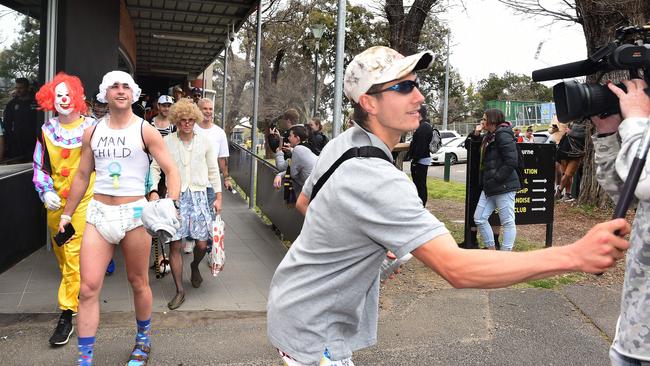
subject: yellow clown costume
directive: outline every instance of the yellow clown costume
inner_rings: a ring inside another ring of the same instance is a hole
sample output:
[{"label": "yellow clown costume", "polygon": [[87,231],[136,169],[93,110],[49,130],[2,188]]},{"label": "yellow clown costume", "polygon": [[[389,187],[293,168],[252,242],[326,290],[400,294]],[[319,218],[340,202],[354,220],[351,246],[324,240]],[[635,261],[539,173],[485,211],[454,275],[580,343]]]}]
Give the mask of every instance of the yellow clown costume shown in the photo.
[{"label": "yellow clown costume", "polygon": [[[53,118],[42,125],[42,132],[37,141],[33,158],[34,172],[33,181],[41,200],[45,202],[44,196],[49,192],[54,192],[61,198],[60,208],[53,210],[47,209],[47,223],[52,240],[57,233],[61,215],[65,206],[71,184],[80,163],[82,137],[85,129],[96,124],[96,120],[82,116],[73,122],[66,124],[60,124],[58,118]],[[75,235],[66,244],[58,246],[51,240],[61,273],[61,281],[58,293],[58,303],[61,310],[77,311],[80,283],[79,258],[81,242],[86,222],[86,208],[92,197],[93,185],[95,177],[93,173],[87,190],[72,217],[72,224],[75,230]]]}]

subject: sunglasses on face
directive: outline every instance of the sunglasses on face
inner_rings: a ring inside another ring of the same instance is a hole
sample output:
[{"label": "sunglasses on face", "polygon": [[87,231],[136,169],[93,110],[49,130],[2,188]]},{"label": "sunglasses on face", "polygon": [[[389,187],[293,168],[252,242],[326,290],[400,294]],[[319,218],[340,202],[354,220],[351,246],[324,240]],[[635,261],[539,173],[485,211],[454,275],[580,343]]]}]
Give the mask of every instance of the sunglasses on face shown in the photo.
[{"label": "sunglasses on face", "polygon": [[370,95],[382,93],[388,91],[394,91],[404,95],[408,94],[412,92],[414,88],[419,88],[419,82],[416,78],[416,80],[405,80],[398,83],[387,88],[378,91],[366,93],[366,94]]}]

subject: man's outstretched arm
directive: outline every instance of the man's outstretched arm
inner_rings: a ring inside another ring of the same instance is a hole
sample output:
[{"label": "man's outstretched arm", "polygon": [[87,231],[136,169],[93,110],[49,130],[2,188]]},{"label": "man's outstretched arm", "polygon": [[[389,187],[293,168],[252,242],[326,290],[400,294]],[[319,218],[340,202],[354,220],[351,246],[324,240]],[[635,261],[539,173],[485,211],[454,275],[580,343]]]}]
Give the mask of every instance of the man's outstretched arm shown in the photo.
[{"label": "man's outstretched arm", "polygon": [[417,258],[444,278],[456,288],[498,288],[529,280],[543,278],[567,272],[577,272],[602,273],[615,264],[617,260],[622,258],[629,245],[628,241],[614,234],[618,229],[623,236],[630,232],[630,225],[622,218],[595,225],[584,237],[569,245],[525,252],[508,252],[469,250],[459,248],[451,235],[447,234],[439,236],[416,249],[411,253]]}]

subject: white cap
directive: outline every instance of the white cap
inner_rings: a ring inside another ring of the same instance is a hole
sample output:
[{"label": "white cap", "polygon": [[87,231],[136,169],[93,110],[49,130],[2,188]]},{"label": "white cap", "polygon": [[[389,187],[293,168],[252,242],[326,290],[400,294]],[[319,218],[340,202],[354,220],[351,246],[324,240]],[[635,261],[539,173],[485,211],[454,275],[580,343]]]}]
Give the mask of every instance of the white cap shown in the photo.
[{"label": "white cap", "polygon": [[344,80],[344,91],[346,96],[357,104],[360,96],[368,91],[372,85],[386,83],[403,77],[413,72],[420,70],[429,68],[433,62],[433,52],[429,51],[422,52],[406,57],[394,50],[390,48],[382,46],[374,46],[355,56],[346,69]]},{"label": "white cap", "polygon": [[135,82],[131,75],[125,72],[115,70],[117,71],[111,71],[105,74],[99,87],[99,92],[97,95],[97,100],[103,103],[107,103],[106,96],[106,89],[116,83],[124,83],[128,84],[131,89],[133,93],[133,99],[132,104],[138,101],[141,93],[141,89],[139,87]]},{"label": "white cap", "polygon": [[174,102],[172,97],[167,95],[161,95],[158,99],[158,104],[173,104]]}]

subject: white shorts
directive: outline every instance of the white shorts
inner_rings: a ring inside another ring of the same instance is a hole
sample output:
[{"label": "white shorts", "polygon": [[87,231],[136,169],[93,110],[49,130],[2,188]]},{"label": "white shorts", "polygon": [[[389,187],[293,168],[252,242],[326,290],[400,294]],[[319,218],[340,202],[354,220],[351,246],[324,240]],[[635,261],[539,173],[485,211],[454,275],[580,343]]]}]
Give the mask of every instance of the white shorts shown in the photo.
[{"label": "white shorts", "polygon": [[93,199],[89,202],[87,210],[86,222],[96,227],[103,238],[110,244],[119,244],[127,232],[143,225],[141,219],[143,206],[147,203],[146,199],[142,198],[140,200],[126,204],[113,206],[104,204]]}]

